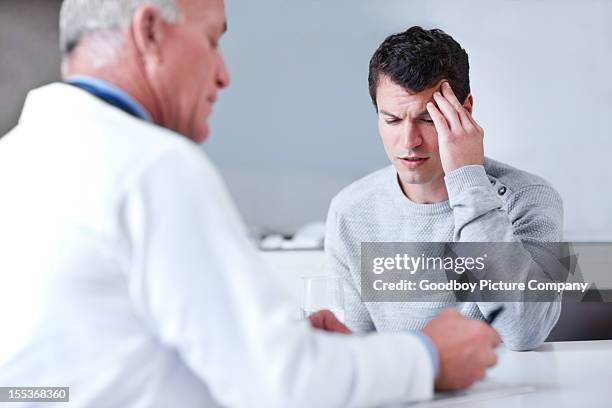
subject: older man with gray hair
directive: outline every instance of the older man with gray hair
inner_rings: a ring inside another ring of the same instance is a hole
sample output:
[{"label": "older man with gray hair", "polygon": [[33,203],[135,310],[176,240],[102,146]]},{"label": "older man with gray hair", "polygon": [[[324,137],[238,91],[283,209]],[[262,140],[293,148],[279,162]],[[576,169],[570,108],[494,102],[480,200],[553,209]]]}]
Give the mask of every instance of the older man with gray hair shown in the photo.
[{"label": "older man with gray hair", "polygon": [[116,86],[136,100],[149,115],[153,122],[187,136],[197,142],[202,142],[208,135],[206,119],[211,113],[218,91],[229,84],[229,76],[218,46],[218,42],[226,27],[222,1],[181,1],[181,10],[173,0],[144,1],[140,0],[117,1],[87,0],[69,0],[64,2],[60,17],[60,46],[63,53],[63,74],[72,84],[81,85],[81,76],[92,78],[100,79]]},{"label": "older man with gray hair", "polygon": [[293,321],[293,306],[262,265],[217,172],[196,143],[208,138],[207,121],[219,91],[230,83],[218,43],[226,28],[223,0],[72,0],[65,0],[60,14],[64,80],[30,92],[18,126],[0,141],[0,249],[0,320],[5,328],[0,339],[0,386],[70,386],[70,401],[76,406],[142,407],[241,406],[283,407],[357,406],[430,398],[434,389],[462,389],[473,383],[496,361],[494,350],[500,339],[492,328],[449,311],[432,321],[421,333],[376,334],[358,337],[326,332],[347,330],[324,313],[308,321]]}]

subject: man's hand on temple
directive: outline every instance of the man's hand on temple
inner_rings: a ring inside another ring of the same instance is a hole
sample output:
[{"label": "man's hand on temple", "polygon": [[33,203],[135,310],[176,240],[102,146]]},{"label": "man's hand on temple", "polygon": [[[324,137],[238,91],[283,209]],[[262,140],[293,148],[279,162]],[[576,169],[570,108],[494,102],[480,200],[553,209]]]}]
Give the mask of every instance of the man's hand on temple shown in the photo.
[{"label": "man's hand on temple", "polygon": [[487,369],[497,364],[497,357],[494,349],[500,344],[501,340],[497,332],[484,322],[468,319],[453,309],[447,309],[441,313],[424,328],[422,333],[430,338],[434,344],[438,352],[440,363],[435,385],[437,391],[451,391],[465,389],[484,377]]},{"label": "man's hand on temple", "polygon": [[448,82],[443,82],[441,90],[434,93],[435,104],[431,102],[427,104],[427,109],[434,123],[438,136],[439,152],[443,169],[445,174],[462,167],[470,165],[482,165],[484,161],[484,131],[476,122],[471,115],[458,100]]},{"label": "man's hand on temple", "polygon": [[321,310],[309,316],[310,323],[312,327],[325,331],[338,333],[343,334],[352,334],[351,330],[346,327],[342,322],[340,322],[332,312],[328,310]]}]

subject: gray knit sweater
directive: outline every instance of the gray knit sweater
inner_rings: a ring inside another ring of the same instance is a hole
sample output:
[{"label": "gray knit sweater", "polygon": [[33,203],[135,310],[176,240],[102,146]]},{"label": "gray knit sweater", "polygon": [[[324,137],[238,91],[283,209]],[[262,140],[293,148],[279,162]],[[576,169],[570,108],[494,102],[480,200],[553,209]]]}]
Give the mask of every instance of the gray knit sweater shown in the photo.
[{"label": "gray knit sweater", "polygon": [[[486,158],[484,166],[467,166],[449,173],[445,178],[449,200],[433,204],[418,204],[411,201],[401,191],[394,166],[388,166],[357,181],[340,192],[332,201],[328,215],[325,245],[328,271],[344,279],[345,293],[346,324],[357,333],[373,331],[418,331],[444,308],[453,307],[469,318],[482,319],[499,305],[492,303],[360,302],[360,242],[444,242],[448,241],[481,242],[558,242],[562,240],[563,209],[561,197],[546,181],[541,178],[499,162]],[[517,350],[533,349],[543,342],[559,318],[561,303],[505,303],[505,308],[494,324],[507,347]],[[524,256],[528,258],[532,255],[525,246]]]}]

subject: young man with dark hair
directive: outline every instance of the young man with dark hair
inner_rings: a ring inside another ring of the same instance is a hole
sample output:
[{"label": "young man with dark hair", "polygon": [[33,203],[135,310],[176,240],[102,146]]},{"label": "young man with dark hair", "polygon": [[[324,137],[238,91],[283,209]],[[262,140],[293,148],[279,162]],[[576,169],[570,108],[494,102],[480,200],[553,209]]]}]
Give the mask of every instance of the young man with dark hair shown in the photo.
[{"label": "young man with dark hair", "polygon": [[[464,49],[451,37],[442,31],[412,27],[406,31],[388,37],[374,53],[369,66],[369,90],[378,114],[379,130],[385,150],[392,165],[367,176],[344,189],[332,200],[327,223],[326,248],[329,269],[346,281],[346,324],[355,332],[419,330],[445,307],[456,307],[463,315],[482,320],[500,305],[496,303],[477,302],[426,302],[398,303],[361,301],[360,246],[362,242],[513,242],[522,245],[519,262],[507,265],[509,269],[539,262],[537,246],[524,244],[562,241],[562,201],[557,192],[543,179],[485,157],[483,143],[484,131],[472,117],[473,97],[470,90],[468,56]],[[508,348],[522,350],[534,348],[543,342],[558,319],[561,304],[557,302],[524,303],[507,303],[494,324]]]}]

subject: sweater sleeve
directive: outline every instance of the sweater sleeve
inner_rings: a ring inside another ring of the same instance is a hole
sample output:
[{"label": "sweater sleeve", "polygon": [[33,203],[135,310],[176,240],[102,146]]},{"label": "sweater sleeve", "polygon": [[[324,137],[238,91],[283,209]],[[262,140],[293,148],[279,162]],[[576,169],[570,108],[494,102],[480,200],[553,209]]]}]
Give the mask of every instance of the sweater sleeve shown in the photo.
[{"label": "sweater sleeve", "polygon": [[345,300],[345,323],[354,333],[365,333],[375,331],[375,327],[368,310],[361,300],[360,277],[360,273],[351,275],[349,264],[350,255],[347,247],[348,241],[345,231],[341,230],[335,199],[331,204],[328,214],[326,226],[325,246],[326,260],[326,269],[330,275],[339,277],[343,283]]},{"label": "sweater sleeve", "polygon": [[[495,271],[498,276],[513,276],[514,281],[521,280],[534,273],[544,276],[542,268],[545,263],[559,255],[542,244],[562,241],[563,210],[561,198],[552,187],[540,184],[527,186],[515,191],[509,191],[505,186],[494,188],[488,178],[483,166],[474,165],[461,168],[447,174],[445,178],[451,207],[454,215],[454,242],[511,242],[520,243],[518,253],[514,250],[512,261],[502,262],[497,265],[505,269]],[[526,350],[535,348],[544,341],[558,320],[562,304],[557,300],[552,302],[512,302],[504,303],[504,310],[499,316],[494,325],[509,348],[516,350]],[[492,302],[479,302],[478,306],[485,317],[500,304]],[[508,193],[506,208],[501,197]]]}]

